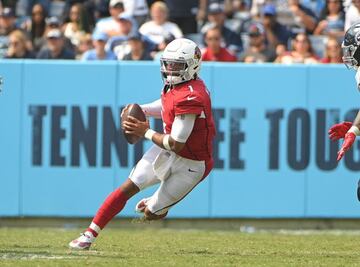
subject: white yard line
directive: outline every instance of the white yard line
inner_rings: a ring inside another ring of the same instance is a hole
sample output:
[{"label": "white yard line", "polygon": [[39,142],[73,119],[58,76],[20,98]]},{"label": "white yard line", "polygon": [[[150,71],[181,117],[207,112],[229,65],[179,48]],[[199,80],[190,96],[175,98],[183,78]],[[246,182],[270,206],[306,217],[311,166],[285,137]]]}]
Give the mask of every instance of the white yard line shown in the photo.
[{"label": "white yard line", "polygon": [[360,235],[360,230],[320,230],[322,229],[316,230],[287,230],[283,229],[277,230],[263,230],[259,229],[259,230],[255,232],[266,233],[274,233],[278,234],[295,235],[321,235],[325,234],[334,235],[351,235],[349,236],[356,235],[356,236]]},{"label": "white yard line", "polygon": [[47,259],[72,259],[77,257],[71,256],[60,256],[52,255],[48,255],[30,254],[32,253],[27,254],[25,253],[22,255],[17,254],[13,253],[5,253],[0,256],[0,259],[13,259],[28,260]]}]

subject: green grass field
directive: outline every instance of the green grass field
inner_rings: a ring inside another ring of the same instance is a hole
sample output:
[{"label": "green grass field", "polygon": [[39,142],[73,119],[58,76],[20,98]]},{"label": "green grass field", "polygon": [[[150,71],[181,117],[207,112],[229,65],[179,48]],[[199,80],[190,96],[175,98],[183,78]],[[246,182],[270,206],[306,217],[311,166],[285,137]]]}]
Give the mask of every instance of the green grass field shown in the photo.
[{"label": "green grass field", "polygon": [[93,247],[88,251],[70,251],[67,247],[68,242],[79,234],[80,230],[68,230],[52,228],[0,228],[0,266],[274,266],[278,267],[283,266],[360,266],[360,232],[338,232],[324,231],[306,233],[292,232],[264,232],[246,233],[231,231],[216,231],[149,229],[144,229],[108,229],[104,230]]}]

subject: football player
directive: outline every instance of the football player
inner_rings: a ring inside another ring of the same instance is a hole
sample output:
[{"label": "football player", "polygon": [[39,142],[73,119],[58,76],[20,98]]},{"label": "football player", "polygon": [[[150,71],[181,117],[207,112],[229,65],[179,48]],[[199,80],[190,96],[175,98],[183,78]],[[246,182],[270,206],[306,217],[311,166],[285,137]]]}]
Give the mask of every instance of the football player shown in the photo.
[{"label": "football player", "polygon": [[[355,77],[358,89],[360,90],[360,68],[359,70],[360,62],[360,21],[354,24],[346,31],[342,45],[343,55],[343,62],[348,68],[352,68],[356,70],[356,74]],[[344,155],[351,147],[355,141],[356,137],[360,135],[360,109],[355,119],[353,122],[344,122],[334,125],[330,128],[328,132],[330,139],[334,141],[339,139],[344,138],[344,141],[338,153],[337,157],[337,161],[340,161]]]},{"label": "football player", "polygon": [[164,125],[164,133],[156,132],[149,127],[149,121],[143,122],[129,116],[128,120],[123,122],[122,126],[126,133],[143,137],[155,143],[143,156],[130,173],[129,178],[117,189],[107,197],[93,219],[90,225],[80,237],[70,242],[69,246],[74,249],[88,249],[100,232],[112,218],[122,210],[128,199],[140,191],[154,184],[161,184],[156,192],[151,196],[142,200],[137,203],[135,210],[144,214],[144,219],[153,220],[164,218],[167,214],[170,208],[180,201],[188,194],[207,176],[213,167],[212,144],[215,134],[215,127],[212,114],[210,95],[204,83],[198,76],[201,63],[201,53],[199,48],[193,41],[182,38],[173,41],[166,46],[161,61],[161,72],[165,84],[161,94],[161,98],[156,101],[141,106],[146,116],[161,117]]}]

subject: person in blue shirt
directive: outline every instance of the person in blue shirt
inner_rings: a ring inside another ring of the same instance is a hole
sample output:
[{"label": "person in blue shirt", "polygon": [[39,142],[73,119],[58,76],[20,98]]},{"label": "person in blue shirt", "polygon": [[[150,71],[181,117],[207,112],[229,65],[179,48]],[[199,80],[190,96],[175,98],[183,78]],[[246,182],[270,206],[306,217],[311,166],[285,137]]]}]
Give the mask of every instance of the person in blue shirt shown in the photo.
[{"label": "person in blue shirt", "polygon": [[224,10],[224,6],[218,3],[211,3],[208,8],[208,22],[202,27],[201,32],[203,35],[203,45],[205,45],[205,37],[207,30],[213,27],[217,26],[221,28],[221,33],[223,37],[223,46],[230,50],[233,54],[237,54],[243,51],[243,44],[240,35],[233,31],[225,25],[226,15]]},{"label": "person in blue shirt", "polygon": [[105,49],[105,45],[108,39],[108,35],[105,33],[101,32],[97,32],[95,31],[92,36],[93,43],[94,49],[89,50],[84,53],[82,57],[82,60],[117,60],[117,58],[115,54],[111,51],[106,51]]},{"label": "person in blue shirt", "polygon": [[263,25],[265,32],[266,42],[271,46],[274,48],[279,44],[283,44],[283,45],[287,46],[290,38],[293,37],[291,32],[288,28],[288,27],[278,22],[277,17],[276,7],[272,4],[267,4],[262,8],[262,12],[261,21]]},{"label": "person in blue shirt", "polygon": [[130,48],[130,52],[125,55],[123,59],[124,60],[153,60],[153,59],[150,55],[150,54],[145,48],[145,46],[142,35],[139,33],[135,33],[137,34],[130,35],[128,40],[128,44]]}]

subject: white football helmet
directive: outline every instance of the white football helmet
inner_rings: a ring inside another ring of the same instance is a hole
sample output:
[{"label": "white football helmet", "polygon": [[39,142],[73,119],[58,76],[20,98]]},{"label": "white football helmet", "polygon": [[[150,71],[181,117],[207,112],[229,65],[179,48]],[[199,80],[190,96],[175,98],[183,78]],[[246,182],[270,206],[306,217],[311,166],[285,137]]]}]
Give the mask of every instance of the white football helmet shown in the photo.
[{"label": "white football helmet", "polygon": [[188,81],[196,77],[196,76],[200,70],[201,58],[201,52],[198,46],[192,41],[188,39],[183,38],[179,38],[174,40],[167,45],[162,56],[160,60],[161,64],[161,71],[165,84],[173,85]]},{"label": "white football helmet", "polygon": [[360,64],[360,21],[357,21],[346,31],[342,45],[343,54],[343,58],[342,58],[345,65],[349,68],[353,68],[356,70],[359,68]]}]

